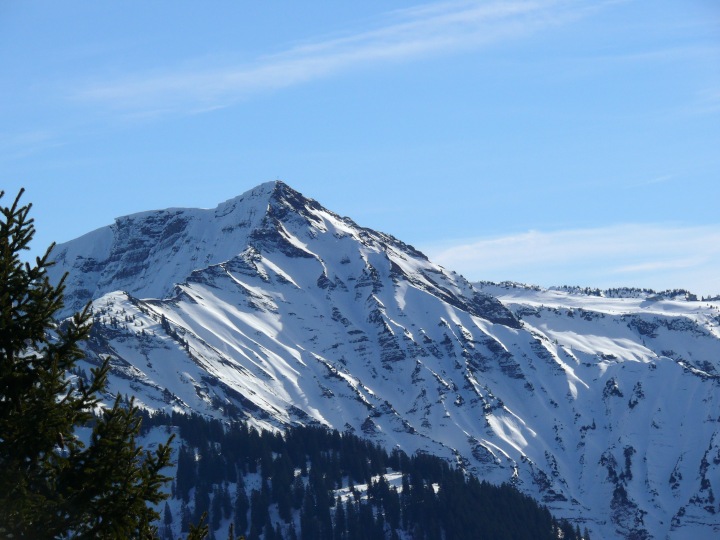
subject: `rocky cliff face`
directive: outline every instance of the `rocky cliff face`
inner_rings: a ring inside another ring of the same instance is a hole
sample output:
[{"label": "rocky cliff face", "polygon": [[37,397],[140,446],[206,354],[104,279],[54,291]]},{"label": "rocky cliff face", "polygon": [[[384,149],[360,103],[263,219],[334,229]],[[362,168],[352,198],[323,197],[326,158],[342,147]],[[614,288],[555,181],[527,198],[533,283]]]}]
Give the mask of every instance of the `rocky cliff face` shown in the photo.
[{"label": "rocky cliff face", "polygon": [[718,388],[720,369],[720,310],[706,303],[639,294],[634,298],[607,298],[575,291],[550,291],[470,282],[434,264],[421,253],[393,237],[364,228],[323,208],[280,182],[264,184],[211,210],[174,209],[133,215],[57,248],[55,279],[67,270],[69,309],[77,309],[92,299],[95,322],[88,363],[108,354],[113,361],[112,390],[136,395],[145,406],[247,418],[261,426],[318,423],[362,434],[385,445],[441,455],[493,482],[510,481],[561,515],[578,520],[601,537],[661,538],[670,535],[713,537],[720,508],[713,493],[720,481],[720,408]]}]

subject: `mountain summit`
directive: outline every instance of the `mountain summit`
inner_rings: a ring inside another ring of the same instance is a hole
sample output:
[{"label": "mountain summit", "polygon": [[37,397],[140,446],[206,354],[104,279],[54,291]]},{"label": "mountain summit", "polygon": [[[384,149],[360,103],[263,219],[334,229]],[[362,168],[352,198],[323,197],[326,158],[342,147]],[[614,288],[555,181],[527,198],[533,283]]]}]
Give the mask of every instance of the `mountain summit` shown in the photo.
[{"label": "mountain summit", "polygon": [[[472,290],[468,282],[429,263],[422,253],[390,236],[359,227],[348,218],[342,218],[302,195],[280,180],[263,184],[240,196],[226,201],[214,209],[171,209],[139,213],[116,219],[114,224],[57,247],[55,254],[56,265],[53,273],[56,277],[69,270],[67,311],[77,311],[88,301],[108,292],[122,290],[139,297],[164,298],[172,293],[176,285],[188,279],[194,271],[223,264],[250,250],[258,253],[276,251],[289,257],[314,259],[324,268],[321,254],[306,250],[307,241],[319,238],[332,250],[348,237],[375,253],[383,252],[395,279],[406,279],[448,302],[481,317],[515,327],[518,323],[509,311],[490,296]],[[399,261],[416,260],[415,268]],[[376,269],[370,266],[367,271],[375,273]]]},{"label": "mountain summit", "polygon": [[95,321],[87,362],[110,356],[112,391],[133,394],[148,409],[176,410],[247,419],[256,425],[277,428],[293,424],[321,424],[363,435],[389,448],[436,454],[494,483],[509,482],[549,506],[558,515],[574,519],[602,537],[657,538],[678,534],[708,538],[717,533],[719,506],[714,494],[720,480],[720,309],[707,303],[648,297],[599,298],[577,292],[469,283],[466,279],[435,264],[412,246],[335,214],[281,182],[269,182],[211,209],[172,209],[134,214],[56,248],[54,280],[67,270],[67,309],[76,310],[92,300]]}]

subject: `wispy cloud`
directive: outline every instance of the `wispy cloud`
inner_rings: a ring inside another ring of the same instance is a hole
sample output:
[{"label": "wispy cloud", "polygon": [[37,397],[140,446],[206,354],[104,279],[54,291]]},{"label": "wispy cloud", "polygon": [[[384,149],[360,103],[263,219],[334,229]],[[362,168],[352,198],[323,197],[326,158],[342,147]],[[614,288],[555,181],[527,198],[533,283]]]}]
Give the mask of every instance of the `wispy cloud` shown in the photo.
[{"label": "wispy cloud", "polygon": [[717,45],[697,44],[699,45],[679,46],[671,47],[669,46],[641,51],[619,52],[614,54],[604,55],[600,55],[593,58],[595,62],[630,62],[635,63],[658,62],[670,62],[675,63],[679,61],[702,59],[715,59],[720,53],[720,49]]},{"label": "wispy cloud", "polygon": [[436,244],[425,249],[433,260],[472,279],[513,280],[543,285],[576,284],[601,287],[620,286],[643,286],[659,289],[685,287],[701,294],[720,294],[720,276],[716,270],[720,265],[720,225],[699,226],[647,225],[630,224],[595,228],[547,232],[533,231],[516,235],[456,242],[449,247]]},{"label": "wispy cloud", "polygon": [[338,37],[310,42],[291,48],[281,53],[260,58],[253,63],[210,69],[181,69],[156,73],[139,73],[120,80],[95,82],[74,92],[74,98],[131,110],[139,109],[197,111],[231,104],[258,92],[291,86],[330,75],[337,72],[375,64],[401,61],[463,49],[469,49],[524,35],[587,15],[589,8],[567,0],[520,0],[499,2],[461,1],[437,3],[388,13],[384,23],[375,28]]},{"label": "wispy cloud", "polygon": [[34,130],[15,133],[0,132],[0,160],[10,160],[22,158],[29,156],[38,151],[49,147],[58,146],[62,144],[58,139],[58,135],[52,131],[46,130]]},{"label": "wispy cloud", "polygon": [[654,184],[665,183],[672,180],[675,177],[672,175],[664,175],[656,177],[655,177],[645,182],[645,185],[650,185]]},{"label": "wispy cloud", "polygon": [[628,188],[635,188],[667,183],[675,180],[678,178],[674,175],[666,174],[648,178],[638,181],[631,182],[625,186]]},{"label": "wispy cloud", "polygon": [[720,113],[720,88],[711,88],[713,89],[708,89],[698,92],[695,104],[691,112],[697,115],[706,115]]},{"label": "wispy cloud", "polygon": [[618,267],[609,271],[612,273],[619,274],[642,273],[646,274],[651,272],[655,272],[667,270],[687,269],[692,268],[704,262],[703,257],[694,257],[692,258],[655,261],[651,261],[639,264]]}]

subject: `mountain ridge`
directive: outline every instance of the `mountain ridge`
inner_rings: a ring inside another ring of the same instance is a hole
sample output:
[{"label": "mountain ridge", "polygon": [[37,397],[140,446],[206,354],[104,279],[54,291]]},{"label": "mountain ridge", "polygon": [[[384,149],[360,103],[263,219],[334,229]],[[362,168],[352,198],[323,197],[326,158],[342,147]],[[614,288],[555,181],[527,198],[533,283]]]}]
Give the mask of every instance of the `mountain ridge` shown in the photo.
[{"label": "mountain ridge", "polygon": [[[194,410],[208,415],[245,418],[262,427],[317,423],[361,434],[388,447],[437,454],[496,483],[508,482],[603,537],[660,538],[680,530],[700,536],[717,533],[714,515],[720,511],[712,492],[720,467],[720,403],[715,395],[720,371],[720,313],[716,305],[660,299],[643,306],[644,299],[606,298],[555,291],[473,285],[392,236],[357,226],[279,182],[266,183],[211,210],[178,209],[135,214],[58,248],[54,280],[68,270],[67,291],[71,310],[92,298],[95,322],[88,358],[111,357],[113,390],[134,394],[149,410]],[[666,404],[668,392],[673,396],[673,408]]]}]

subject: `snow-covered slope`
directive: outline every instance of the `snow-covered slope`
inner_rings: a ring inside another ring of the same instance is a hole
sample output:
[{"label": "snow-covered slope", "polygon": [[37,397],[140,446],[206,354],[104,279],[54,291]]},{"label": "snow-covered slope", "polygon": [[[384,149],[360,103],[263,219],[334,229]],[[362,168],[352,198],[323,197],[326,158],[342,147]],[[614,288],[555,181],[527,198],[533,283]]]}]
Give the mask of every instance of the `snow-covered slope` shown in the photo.
[{"label": "snow-covered slope", "polygon": [[719,507],[713,493],[720,483],[720,309],[705,302],[666,299],[648,294],[610,298],[573,292],[471,283],[429,261],[424,255],[391,236],[366,229],[321,207],[280,182],[271,182],[209,210],[174,209],[133,215],[57,248],[54,278],[68,270],[68,310],[76,310],[92,298],[95,321],[89,359],[108,354],[113,361],[112,390],[135,395],[146,407],[245,417],[260,425],[317,422],[363,434],[383,444],[441,455],[494,482],[508,481],[547,504],[556,514],[576,519],[600,537],[711,538],[720,533]]}]

